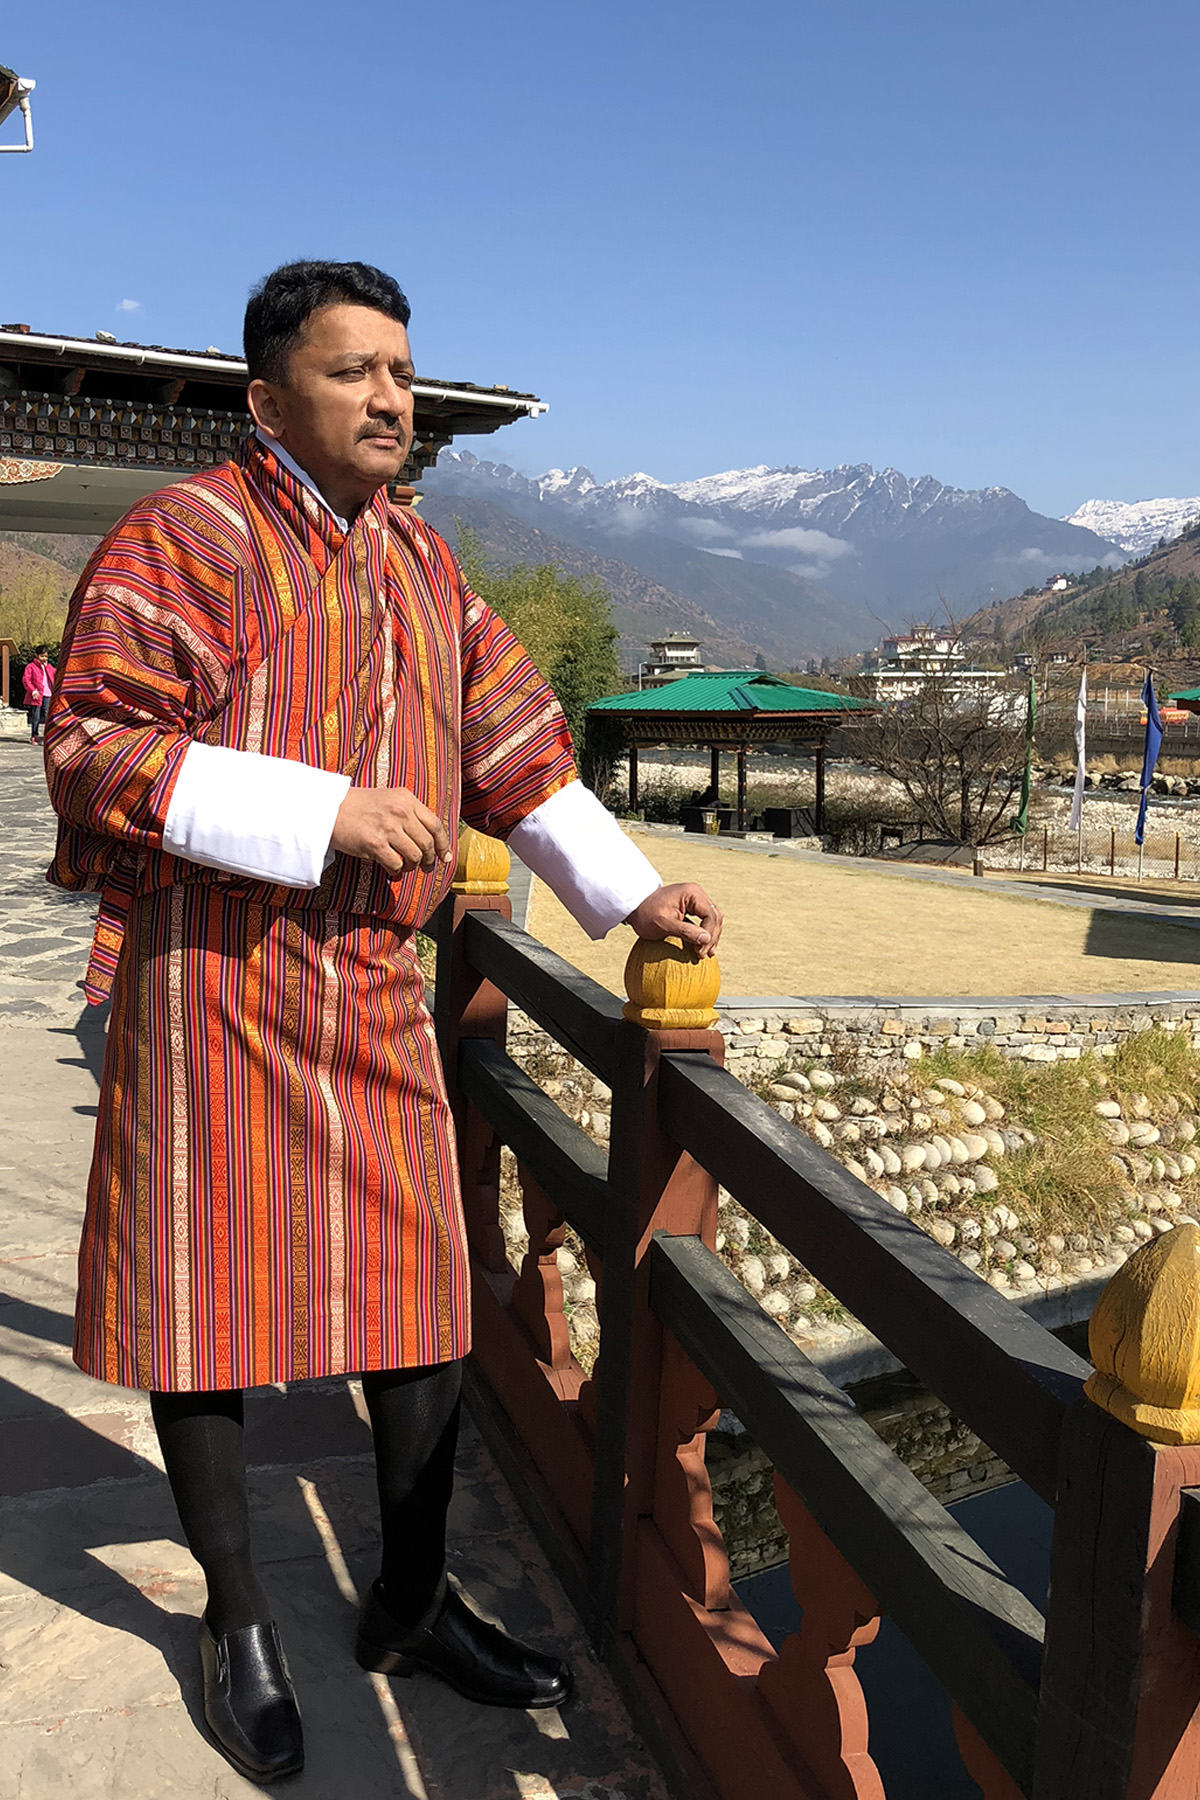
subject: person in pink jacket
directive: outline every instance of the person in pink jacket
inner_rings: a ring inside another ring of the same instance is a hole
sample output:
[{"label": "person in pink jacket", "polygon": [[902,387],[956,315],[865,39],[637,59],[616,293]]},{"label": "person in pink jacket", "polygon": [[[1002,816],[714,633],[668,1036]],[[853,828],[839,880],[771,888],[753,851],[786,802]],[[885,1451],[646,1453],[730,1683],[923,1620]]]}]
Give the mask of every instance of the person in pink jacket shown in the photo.
[{"label": "person in pink jacket", "polygon": [[45,721],[52,688],[56,674],[56,667],[50,663],[45,647],[40,647],[25,668],[23,676],[25,704],[29,718],[32,742],[38,744],[39,732]]}]

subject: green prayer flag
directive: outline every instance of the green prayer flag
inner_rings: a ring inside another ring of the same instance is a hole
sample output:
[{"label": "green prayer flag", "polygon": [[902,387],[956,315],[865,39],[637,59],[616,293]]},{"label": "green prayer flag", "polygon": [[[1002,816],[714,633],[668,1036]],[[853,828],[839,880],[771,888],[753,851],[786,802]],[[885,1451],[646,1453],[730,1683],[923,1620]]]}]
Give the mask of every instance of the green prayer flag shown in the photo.
[{"label": "green prayer flag", "polygon": [[1029,685],[1025,741],[1026,745],[1025,764],[1022,781],[1019,811],[1013,819],[1012,828],[1017,835],[1025,835],[1028,823],[1028,811],[1031,783],[1032,759],[1036,719],[1036,677],[1031,674]]}]

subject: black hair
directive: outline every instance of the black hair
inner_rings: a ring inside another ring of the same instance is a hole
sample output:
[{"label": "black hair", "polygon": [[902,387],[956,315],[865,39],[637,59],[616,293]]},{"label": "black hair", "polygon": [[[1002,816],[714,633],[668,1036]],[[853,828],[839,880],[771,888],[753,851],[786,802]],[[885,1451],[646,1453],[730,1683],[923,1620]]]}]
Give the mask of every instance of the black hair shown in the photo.
[{"label": "black hair", "polygon": [[302,339],[305,326],[314,313],[329,305],[349,303],[370,307],[407,327],[411,314],[410,303],[394,279],[377,268],[360,262],[301,261],[281,266],[263,279],[253,290],[246,309],[244,321],[244,349],[250,380],[261,379],[285,385],[290,355]]}]

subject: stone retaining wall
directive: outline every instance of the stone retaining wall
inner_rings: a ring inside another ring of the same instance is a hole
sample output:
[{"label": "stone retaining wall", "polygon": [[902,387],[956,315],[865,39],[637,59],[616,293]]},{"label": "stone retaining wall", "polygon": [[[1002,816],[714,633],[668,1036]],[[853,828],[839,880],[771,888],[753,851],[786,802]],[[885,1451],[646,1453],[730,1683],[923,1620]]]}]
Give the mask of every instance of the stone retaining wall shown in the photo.
[{"label": "stone retaining wall", "polygon": [[919,999],[898,998],[730,999],[719,1006],[719,1027],[725,1039],[727,1066],[744,1080],[756,1064],[792,1066],[804,1060],[830,1057],[841,1043],[869,1061],[917,1061],[933,1049],[980,1049],[984,1044],[1033,1063],[1078,1059],[1086,1049],[1111,1057],[1117,1043],[1157,1024],[1169,1031],[1186,1031],[1195,1047],[1200,1047],[1200,992],[1172,994]]},{"label": "stone retaining wall", "polygon": [[[947,1504],[1016,1480],[1011,1471],[942,1401],[903,1375],[892,1381],[848,1389],[866,1420],[935,1498]],[[735,1581],[787,1560],[788,1542],[773,1501],[773,1468],[768,1456],[727,1410],[706,1438],[706,1465],[712,1487],[714,1516],[723,1538]]]}]

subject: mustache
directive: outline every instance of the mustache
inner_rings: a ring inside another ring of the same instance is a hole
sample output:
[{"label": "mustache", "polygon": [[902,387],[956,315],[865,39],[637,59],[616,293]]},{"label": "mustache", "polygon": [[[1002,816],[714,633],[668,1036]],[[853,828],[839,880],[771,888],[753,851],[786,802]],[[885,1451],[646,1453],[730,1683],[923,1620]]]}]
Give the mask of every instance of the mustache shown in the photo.
[{"label": "mustache", "polygon": [[391,435],[397,442],[403,441],[404,434],[399,419],[385,417],[369,422],[359,429],[355,441]]}]

